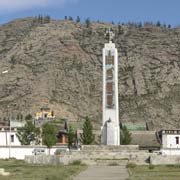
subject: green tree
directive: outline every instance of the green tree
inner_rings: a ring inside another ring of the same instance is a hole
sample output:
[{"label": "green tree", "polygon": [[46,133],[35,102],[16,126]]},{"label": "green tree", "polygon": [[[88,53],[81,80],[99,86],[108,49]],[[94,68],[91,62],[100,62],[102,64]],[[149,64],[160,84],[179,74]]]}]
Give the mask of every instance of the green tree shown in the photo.
[{"label": "green tree", "polygon": [[16,63],[16,59],[14,55],[13,54],[10,58],[10,61],[9,61],[11,64],[11,69],[13,69],[17,62]]},{"label": "green tree", "polygon": [[157,21],[156,25],[157,27],[161,27],[161,25],[160,21]]},{"label": "green tree", "polygon": [[6,122],[7,120],[7,118],[5,117],[3,117],[3,121]]},{"label": "green tree", "polygon": [[90,18],[87,18],[85,21],[87,29],[88,28],[90,27],[90,22],[91,24]]},{"label": "green tree", "polygon": [[78,15],[76,21],[78,24],[80,21],[80,17]]},{"label": "green tree", "polygon": [[43,24],[43,16],[39,14],[38,17],[38,23]]},{"label": "green tree", "polygon": [[16,120],[20,120],[20,117],[21,113],[18,113],[16,119]]},{"label": "green tree", "polygon": [[72,145],[74,141],[74,132],[71,126],[69,127],[68,138],[68,147],[70,148]]},{"label": "green tree", "polygon": [[50,23],[51,17],[48,15],[47,14],[44,18],[44,23]]},{"label": "green tree", "polygon": [[22,122],[23,118],[23,114],[20,115],[20,119]]},{"label": "green tree", "polygon": [[31,114],[29,114],[25,116],[25,120],[28,121],[28,120],[32,120],[33,118]]},{"label": "green tree", "polygon": [[123,34],[123,30],[120,24],[118,26],[118,35]]},{"label": "green tree", "polygon": [[130,143],[132,139],[131,134],[125,125],[121,127],[123,128],[120,129],[120,144],[125,145],[131,144]]},{"label": "green tree", "polygon": [[73,19],[70,15],[69,17],[69,20],[72,21],[73,21]]},{"label": "green tree", "polygon": [[94,135],[92,131],[93,129],[90,119],[87,117],[86,116],[85,121],[83,125],[83,133],[81,135],[81,141],[84,145],[88,145],[93,143],[94,141]]},{"label": "green tree", "polygon": [[47,146],[49,149],[49,154],[50,152],[50,148],[54,145],[55,145],[57,141],[56,134],[56,129],[54,125],[49,123],[45,123],[42,128],[42,140],[43,144]]},{"label": "green tree", "polygon": [[30,145],[32,143],[36,144],[37,146],[40,142],[40,129],[35,127],[35,125],[31,122],[33,121],[27,121],[24,127],[20,128],[19,127],[16,134],[18,138],[22,145]]},{"label": "green tree", "polygon": [[17,115],[16,119],[19,120],[21,120],[22,122],[23,118],[23,115],[20,111]]},{"label": "green tree", "polygon": [[140,21],[138,24],[139,29],[140,28],[142,27],[142,23]]}]

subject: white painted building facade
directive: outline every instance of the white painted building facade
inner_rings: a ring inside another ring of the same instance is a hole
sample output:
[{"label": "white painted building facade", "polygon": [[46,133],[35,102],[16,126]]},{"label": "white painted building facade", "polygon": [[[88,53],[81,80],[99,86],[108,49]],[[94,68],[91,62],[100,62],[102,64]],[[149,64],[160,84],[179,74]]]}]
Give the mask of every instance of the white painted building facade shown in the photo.
[{"label": "white painted building facade", "polygon": [[34,155],[44,154],[47,155],[54,155],[57,149],[62,150],[64,150],[62,151],[69,149],[65,146],[55,146],[50,149],[50,150],[45,146],[40,145],[36,146],[33,145],[29,146],[21,145],[21,144],[16,134],[17,132],[17,128],[11,128],[11,130],[10,131],[10,127],[0,127],[0,159],[13,158],[19,159],[21,160],[25,158],[25,156]]},{"label": "white painted building facade", "polygon": [[163,155],[180,155],[180,130],[162,130],[161,133],[162,144],[161,151]]},{"label": "white painted building facade", "polygon": [[11,132],[9,127],[1,127],[0,130],[0,146],[20,146],[21,144],[19,140],[18,139],[17,134],[16,136],[17,128],[11,128]]}]

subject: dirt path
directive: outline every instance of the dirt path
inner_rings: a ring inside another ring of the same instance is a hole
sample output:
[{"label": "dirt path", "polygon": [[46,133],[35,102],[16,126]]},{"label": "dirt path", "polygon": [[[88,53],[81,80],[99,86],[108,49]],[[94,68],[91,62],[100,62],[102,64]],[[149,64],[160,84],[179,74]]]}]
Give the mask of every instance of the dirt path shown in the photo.
[{"label": "dirt path", "polygon": [[82,172],[76,177],[72,180],[126,180],[129,176],[128,172],[125,166],[121,165],[122,166],[91,166],[87,168],[88,169],[83,172]]}]

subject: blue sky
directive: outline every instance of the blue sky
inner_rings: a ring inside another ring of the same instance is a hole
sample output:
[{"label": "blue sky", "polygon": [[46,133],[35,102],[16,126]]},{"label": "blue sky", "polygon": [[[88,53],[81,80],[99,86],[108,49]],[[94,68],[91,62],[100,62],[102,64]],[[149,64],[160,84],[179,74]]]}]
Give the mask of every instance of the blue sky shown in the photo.
[{"label": "blue sky", "polygon": [[48,14],[52,17],[56,19],[63,19],[65,15],[75,17],[80,16],[82,21],[83,20],[89,17],[90,19],[95,21],[98,20],[110,22],[140,22],[151,21],[156,22],[159,20],[163,23],[170,24],[174,26],[180,25],[180,0],[0,0],[0,24],[5,23],[19,17],[35,16],[39,14]]}]

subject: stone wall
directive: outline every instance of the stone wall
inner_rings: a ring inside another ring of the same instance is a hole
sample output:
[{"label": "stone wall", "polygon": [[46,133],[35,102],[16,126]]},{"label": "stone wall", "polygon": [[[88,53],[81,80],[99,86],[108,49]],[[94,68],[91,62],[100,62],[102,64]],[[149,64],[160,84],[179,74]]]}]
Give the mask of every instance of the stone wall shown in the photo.
[{"label": "stone wall", "polygon": [[171,164],[180,164],[180,156],[178,155],[171,155],[173,156],[165,155],[160,155],[154,154],[150,156],[150,163],[154,165],[158,165]]},{"label": "stone wall", "polygon": [[148,152],[144,151],[140,151],[138,150],[138,146],[83,146],[81,151],[75,151],[63,152],[57,156],[26,156],[25,161],[29,163],[42,164],[62,164],[66,165],[76,160],[81,160],[81,162],[86,164],[89,165],[95,165],[102,164],[106,164],[114,162],[117,164],[121,163],[122,160],[126,160],[130,162],[133,162],[137,164],[147,164],[149,159],[150,154]]},{"label": "stone wall", "polygon": [[60,164],[65,164],[60,157],[61,156],[49,155],[39,155],[35,156],[25,156],[25,160],[27,163],[38,164],[49,164],[53,165]]},{"label": "stone wall", "polygon": [[112,152],[116,151],[114,152],[125,151],[132,151],[130,152],[135,151],[139,151],[139,145],[127,145],[113,146],[97,145],[84,145],[80,148],[84,151],[114,151]]},{"label": "stone wall", "polygon": [[83,149],[78,151],[72,150],[66,152],[64,151],[59,154],[61,155],[49,155],[25,156],[25,161],[29,163],[40,164],[61,164],[66,165],[72,163],[73,163],[73,161],[79,160],[83,163],[87,164],[88,165],[100,165],[115,164],[119,165],[122,163],[132,162],[137,164],[138,165],[145,165],[149,164],[149,163],[154,165],[167,164],[180,164],[180,156],[178,155],[166,155],[151,153],[142,150],[138,150],[138,146],[84,146],[81,148]]},{"label": "stone wall", "polygon": [[162,148],[161,151],[162,155],[180,155],[180,149],[178,148]]}]

